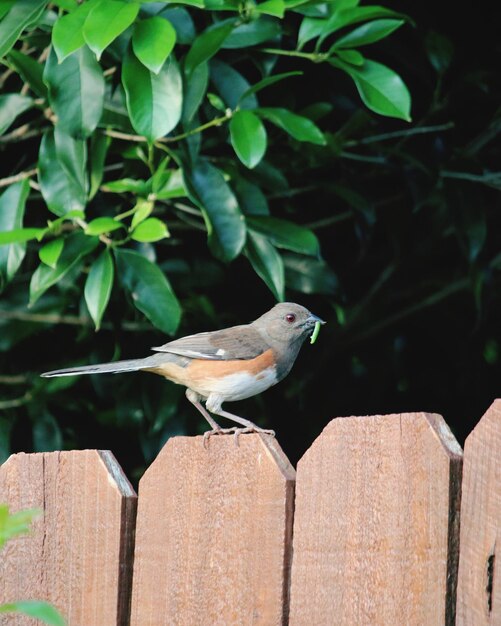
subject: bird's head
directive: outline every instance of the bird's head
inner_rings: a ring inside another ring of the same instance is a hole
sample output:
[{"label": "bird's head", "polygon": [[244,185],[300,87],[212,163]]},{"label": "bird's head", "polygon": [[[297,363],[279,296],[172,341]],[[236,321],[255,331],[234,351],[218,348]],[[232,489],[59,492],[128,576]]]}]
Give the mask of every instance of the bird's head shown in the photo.
[{"label": "bird's head", "polygon": [[294,343],[297,341],[303,342],[307,337],[311,336],[317,323],[324,324],[326,323],[301,305],[295,303],[285,302],[276,305],[270,310],[257,319],[253,324],[259,331],[276,341],[289,341]]}]

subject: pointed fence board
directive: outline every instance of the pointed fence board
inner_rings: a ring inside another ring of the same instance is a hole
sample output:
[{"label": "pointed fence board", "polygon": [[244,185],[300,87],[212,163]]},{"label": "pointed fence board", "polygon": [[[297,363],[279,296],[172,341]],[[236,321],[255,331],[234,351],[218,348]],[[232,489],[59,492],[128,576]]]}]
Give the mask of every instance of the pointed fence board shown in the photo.
[{"label": "pointed fence board", "polygon": [[493,626],[501,623],[501,400],[497,399],[492,405],[466,440],[464,454],[464,471],[463,475],[458,586],[457,621],[458,626]]},{"label": "pointed fence board", "polygon": [[131,625],[138,626],[250,625],[279,626],[285,623],[289,577],[293,498],[295,472],[274,438],[246,434],[239,437],[238,448],[232,436],[212,436],[204,448],[202,437],[175,437],[170,439],[140,481],[136,536]]},{"label": "pointed fence board", "polygon": [[454,615],[462,451],[441,416],[422,413],[396,415],[340,418],[332,420],[298,463],[294,527],[290,620],[290,626],[332,626],[339,625],[376,626],[421,624],[430,626],[454,623]]},{"label": "pointed fence board", "polygon": [[[9,540],[2,550],[0,562],[0,603],[29,599],[49,601],[58,608],[70,626],[121,626],[127,624],[130,610],[130,591],[132,572],[132,549],[136,504],[136,494],[110,451],[85,450],[79,451],[12,455],[0,468],[0,501],[8,504],[12,512],[29,508],[39,508],[42,514],[34,521],[31,533]],[[3,614],[0,621],[2,625],[23,626],[41,624],[38,620],[14,614]]]}]

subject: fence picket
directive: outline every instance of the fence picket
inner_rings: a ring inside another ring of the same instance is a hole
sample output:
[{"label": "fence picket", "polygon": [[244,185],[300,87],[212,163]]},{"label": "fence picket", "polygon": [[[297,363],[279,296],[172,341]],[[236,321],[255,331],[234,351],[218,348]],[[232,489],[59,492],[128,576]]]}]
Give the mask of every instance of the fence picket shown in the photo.
[{"label": "fence picket", "polygon": [[501,624],[501,558],[499,554],[501,546],[501,400],[497,399],[492,405],[468,437],[465,444],[460,540],[460,559],[459,564],[457,622],[458,626],[482,626]]},{"label": "fence picket", "polygon": [[294,528],[290,626],[328,626],[343,625],[372,626],[394,624],[425,624],[429,626],[454,623],[455,587],[457,563],[457,544],[461,470],[461,450],[441,416],[423,413],[397,415],[341,418],[332,420],[298,464]]},{"label": "fence picket", "polygon": [[212,437],[205,448],[200,437],[176,437],[169,440],[140,482],[134,571],[131,624],[137,626],[249,625],[277,626],[285,623],[289,572],[294,480],[295,472],[275,440],[252,434],[240,436],[238,448],[232,436]]},{"label": "fence picket", "polygon": [[[0,468],[0,501],[8,504],[12,512],[28,508],[39,508],[43,514],[34,522],[32,532],[9,541],[2,550],[0,562],[0,603],[29,599],[47,600],[54,604],[66,618],[69,626],[124,626],[128,623],[132,572],[132,547],[137,496],[110,451],[85,450],[79,451],[12,455]],[[24,626],[41,624],[38,620],[14,614],[4,614],[1,618],[1,625]]]}]

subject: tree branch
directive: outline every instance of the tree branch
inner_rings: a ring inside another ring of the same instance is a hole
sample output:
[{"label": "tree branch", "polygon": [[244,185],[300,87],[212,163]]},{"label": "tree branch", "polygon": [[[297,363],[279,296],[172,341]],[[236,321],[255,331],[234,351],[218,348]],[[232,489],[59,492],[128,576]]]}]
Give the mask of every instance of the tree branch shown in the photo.
[{"label": "tree branch", "polygon": [[33,168],[35,169],[28,170],[6,178],[0,179],[0,188],[8,186],[12,184],[33,176],[37,174],[38,168]]},{"label": "tree branch", "polygon": [[[32,313],[21,310],[15,310],[9,311],[0,309],[0,319],[21,321],[33,323],[52,324],[62,324],[94,328],[94,323],[90,318],[77,316],[39,313]],[[141,332],[154,330],[151,325],[136,322],[124,321],[121,325],[122,330],[132,332]],[[115,327],[110,323],[103,323],[100,329],[107,330],[111,330]]]},{"label": "tree branch", "polygon": [[3,409],[17,408],[26,404],[33,398],[32,393],[28,391],[22,397],[11,399],[13,400],[0,401],[0,410]]}]

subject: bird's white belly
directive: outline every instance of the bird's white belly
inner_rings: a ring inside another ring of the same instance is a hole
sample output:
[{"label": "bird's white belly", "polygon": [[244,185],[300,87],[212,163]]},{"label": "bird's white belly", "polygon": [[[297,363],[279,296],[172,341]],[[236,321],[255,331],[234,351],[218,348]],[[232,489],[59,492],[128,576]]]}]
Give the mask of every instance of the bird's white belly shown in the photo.
[{"label": "bird's white belly", "polygon": [[269,367],[261,372],[257,375],[242,371],[227,375],[223,377],[213,378],[205,380],[203,384],[196,387],[192,386],[195,391],[205,397],[207,397],[211,394],[219,394],[223,399],[223,401],[235,401],[244,399],[258,394],[266,390],[277,382],[276,372],[274,367]]}]

